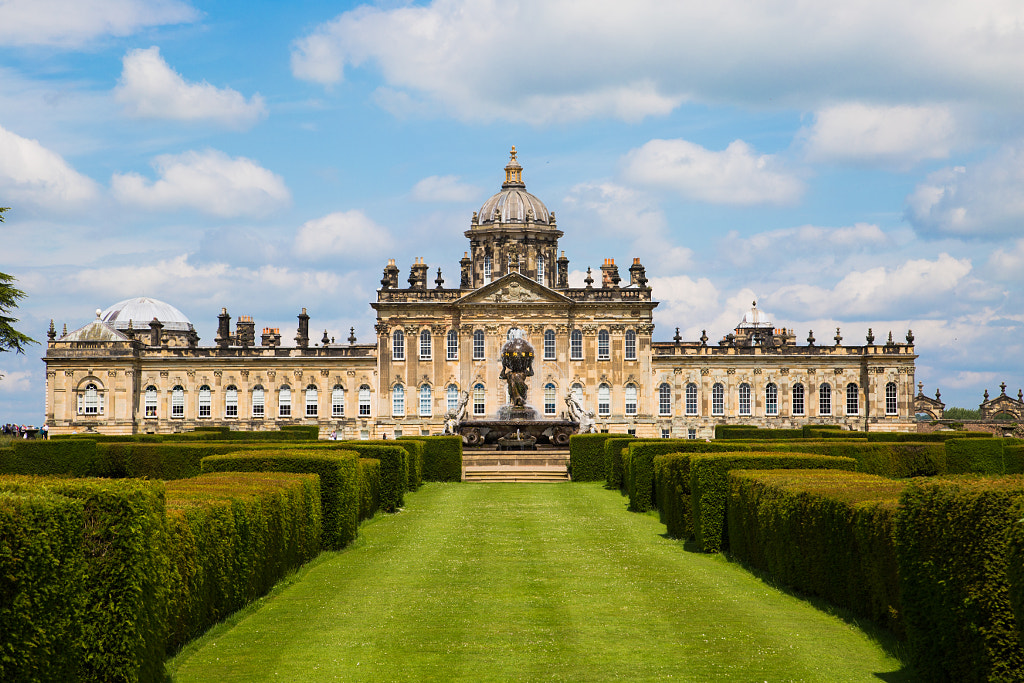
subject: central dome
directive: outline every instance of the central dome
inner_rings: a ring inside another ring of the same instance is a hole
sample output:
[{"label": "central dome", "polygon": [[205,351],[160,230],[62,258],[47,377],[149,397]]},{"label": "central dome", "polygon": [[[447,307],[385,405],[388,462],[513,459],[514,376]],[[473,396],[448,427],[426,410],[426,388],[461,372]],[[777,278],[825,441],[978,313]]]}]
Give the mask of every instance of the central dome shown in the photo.
[{"label": "central dome", "polygon": [[138,297],[119,302],[109,307],[100,314],[101,320],[117,330],[127,330],[130,322],[133,329],[137,331],[147,328],[150,322],[155,318],[163,324],[165,331],[188,331],[193,329],[193,325],[183,313],[173,306],[164,302],[147,297]]},{"label": "central dome", "polygon": [[521,178],[522,168],[516,158],[517,153],[514,146],[510,154],[510,162],[505,166],[506,179],[502,186],[502,190],[485,201],[480,210],[478,219],[480,224],[495,224],[515,222],[548,225],[553,224],[552,217],[547,208],[541,200],[527,191]]}]

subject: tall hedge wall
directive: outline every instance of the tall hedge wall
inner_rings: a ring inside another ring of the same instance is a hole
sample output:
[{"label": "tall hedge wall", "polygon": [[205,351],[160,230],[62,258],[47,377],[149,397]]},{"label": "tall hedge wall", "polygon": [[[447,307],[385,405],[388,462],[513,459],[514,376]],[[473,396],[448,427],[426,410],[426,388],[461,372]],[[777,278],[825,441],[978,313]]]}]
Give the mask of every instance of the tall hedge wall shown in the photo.
[{"label": "tall hedge wall", "polygon": [[1013,613],[1007,576],[1009,549],[1008,530],[1020,521],[1020,507],[1024,494],[1024,476],[1010,476],[998,478],[961,477],[938,480],[913,480],[902,496],[894,530],[906,631],[911,657],[925,681],[1020,681],[1024,670],[1024,654]]},{"label": "tall hedge wall", "polygon": [[0,449],[0,474],[69,475],[79,477],[95,475],[97,453],[95,440],[34,440],[14,439],[10,448]]},{"label": "tall hedge wall", "polygon": [[703,453],[749,451],[752,445],[745,443],[738,444],[728,441],[712,442],[687,439],[660,439],[645,441],[638,440],[629,443],[629,467],[624,469],[623,475],[625,480],[627,493],[630,497],[630,510],[643,513],[656,505],[656,497],[654,489],[654,470],[653,459],[658,455],[680,452],[685,453]]},{"label": "tall hedge wall", "polygon": [[945,445],[941,443],[870,443],[863,440],[843,441],[830,439],[816,442],[812,441],[763,444],[761,448],[768,451],[782,451],[854,458],[858,463],[858,471],[893,478],[906,478],[916,476],[932,476],[946,472],[946,452]]},{"label": "tall hedge wall", "polygon": [[622,450],[636,438],[630,434],[625,436],[618,436],[605,440],[603,448],[604,452],[605,478],[607,489],[624,489]]},{"label": "tall hedge wall", "polygon": [[608,440],[614,438],[621,438],[625,435],[602,433],[600,434],[575,434],[571,436],[569,445],[570,455],[570,473],[573,481],[600,481],[606,478],[604,443]]},{"label": "tall hedge wall", "polygon": [[689,464],[690,454],[674,453],[655,456],[654,462],[656,497],[661,522],[666,525],[667,534],[672,538],[688,539],[693,536],[692,509],[689,494],[689,481],[690,475]]},{"label": "tall hedge wall", "polygon": [[359,506],[359,520],[361,521],[372,518],[380,507],[380,461],[376,459],[364,458],[358,458],[360,499]]},{"label": "tall hedge wall", "polygon": [[329,450],[258,450],[205,457],[201,463],[203,472],[285,472],[318,474],[320,478],[320,493],[322,504],[322,542],[325,549],[340,549],[356,538],[359,516],[359,486],[357,466],[358,455],[351,451]]},{"label": "tall hedge wall", "polygon": [[461,481],[463,446],[461,436],[438,435],[436,436],[402,436],[397,441],[413,440],[423,442],[423,466],[422,481]]},{"label": "tall hedge wall", "polygon": [[382,441],[349,441],[335,442],[338,447],[356,451],[361,457],[378,459],[380,463],[380,508],[386,512],[393,512],[404,506],[404,494],[408,486],[408,466],[409,455],[405,447],[397,444],[410,442],[380,440]]},{"label": "tall hedge wall", "polygon": [[984,439],[970,438],[962,439],[958,438],[945,441],[947,472],[951,474],[1002,474],[1006,472],[1006,467],[1004,461],[1004,445],[1002,439]]},{"label": "tall hedge wall", "polygon": [[854,471],[857,467],[856,461],[851,458],[845,458],[788,453],[738,453],[734,454],[696,454],[690,457],[690,498],[692,509],[694,536],[704,552],[717,552],[728,546],[726,515],[728,492],[728,471],[740,469],[832,469]]},{"label": "tall hedge wall", "polygon": [[773,579],[804,593],[819,596],[888,628],[899,637],[902,633],[901,606],[895,549],[892,533],[897,502],[907,483],[868,474],[822,469],[814,470],[739,470],[730,472],[727,513],[730,554],[746,564],[769,573]]}]

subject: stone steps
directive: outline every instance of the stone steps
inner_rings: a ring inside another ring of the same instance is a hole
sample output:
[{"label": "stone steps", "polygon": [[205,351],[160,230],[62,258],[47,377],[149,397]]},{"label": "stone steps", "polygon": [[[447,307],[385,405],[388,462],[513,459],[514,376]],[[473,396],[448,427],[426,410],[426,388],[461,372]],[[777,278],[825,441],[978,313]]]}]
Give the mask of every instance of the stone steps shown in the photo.
[{"label": "stone steps", "polygon": [[462,481],[479,482],[543,482],[548,483],[569,481],[568,468],[569,450],[542,450],[533,451],[512,451],[482,450],[464,451]]}]

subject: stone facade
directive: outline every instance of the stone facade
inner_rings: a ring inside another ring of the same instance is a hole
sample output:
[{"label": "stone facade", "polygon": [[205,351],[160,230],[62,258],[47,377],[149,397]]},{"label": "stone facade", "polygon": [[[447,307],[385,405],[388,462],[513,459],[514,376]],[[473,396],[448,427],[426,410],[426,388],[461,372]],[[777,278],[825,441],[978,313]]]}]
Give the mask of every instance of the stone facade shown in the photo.
[{"label": "stone facade", "polygon": [[712,438],[716,423],[789,428],[811,423],[838,424],[857,430],[914,430],[914,359],[913,334],[905,342],[876,345],[869,329],[866,345],[844,345],[838,329],[834,345],[797,344],[792,330],[777,329],[754,307],[735,330],[712,346],[705,335],[694,341],[652,342],[654,301],[644,266],[635,258],[624,279],[614,259],[606,259],[596,280],[590,268],[583,288],[568,287],[569,261],[559,249],[555,214],[526,190],[514,149],[502,188],[472,216],[458,287],[446,287],[440,271],[430,287],[429,266],[417,258],[411,266],[407,287],[399,287],[399,268],[389,260],[373,307],[377,315],[374,344],[336,344],[327,336],[310,346],[308,314],[300,313],[294,346],[282,346],[280,330],[265,328],[257,346],[254,320],[242,315],[233,334],[227,310],[221,313],[214,347],[201,347],[189,321],[172,307],[150,300],[124,301],[82,328],[58,337],[51,327],[47,352],[47,420],[52,432],[167,433],[213,424],[240,429],[271,429],[290,424],[317,424],[323,436],[335,430],[343,438],[374,438],[443,432],[445,415],[468,391],[470,416],[492,419],[507,401],[505,383],[499,380],[501,348],[513,328],[535,348],[534,375],[530,378],[528,400],[542,417],[565,417],[565,396],[572,391],[596,416],[598,429],[647,437]]}]

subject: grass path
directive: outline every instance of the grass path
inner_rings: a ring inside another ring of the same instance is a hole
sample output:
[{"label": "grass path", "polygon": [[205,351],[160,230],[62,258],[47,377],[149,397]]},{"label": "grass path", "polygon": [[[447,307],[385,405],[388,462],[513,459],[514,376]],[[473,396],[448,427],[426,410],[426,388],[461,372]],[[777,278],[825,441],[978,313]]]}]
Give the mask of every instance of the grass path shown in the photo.
[{"label": "grass path", "polygon": [[858,629],[766,584],[720,557],[687,552],[679,542],[663,538],[664,527],[653,517],[625,512],[624,498],[595,484],[429,484],[407,497],[403,513],[375,518],[360,529],[360,540],[344,552],[324,554],[266,599],[205,635],[168,664],[176,683],[245,681],[544,680],[580,681],[673,679],[691,681],[909,681],[900,664]]}]

